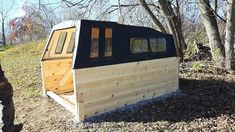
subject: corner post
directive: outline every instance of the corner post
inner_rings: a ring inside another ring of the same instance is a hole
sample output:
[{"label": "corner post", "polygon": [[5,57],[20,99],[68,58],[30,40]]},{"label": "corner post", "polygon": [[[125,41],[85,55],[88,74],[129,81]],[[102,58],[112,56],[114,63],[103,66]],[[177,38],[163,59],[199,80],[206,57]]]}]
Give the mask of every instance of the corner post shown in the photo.
[{"label": "corner post", "polygon": [[47,97],[46,88],[45,87],[44,76],[43,63],[41,60],[41,70],[42,84],[42,95],[43,97]]}]

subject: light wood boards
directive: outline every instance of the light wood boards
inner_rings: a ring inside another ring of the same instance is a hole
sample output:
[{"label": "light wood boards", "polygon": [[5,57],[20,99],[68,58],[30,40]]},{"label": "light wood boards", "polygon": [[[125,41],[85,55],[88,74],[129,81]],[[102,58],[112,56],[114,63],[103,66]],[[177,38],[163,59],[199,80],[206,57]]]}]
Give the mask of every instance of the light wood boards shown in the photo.
[{"label": "light wood boards", "polygon": [[46,91],[51,91],[58,94],[58,93],[62,93],[67,92],[74,91],[73,79],[71,67],[72,63],[72,59],[71,58],[69,59],[51,60],[46,60],[42,62],[43,77],[44,85]]},{"label": "light wood boards", "polygon": [[[43,58],[43,60],[59,58],[64,57],[72,58],[72,53],[67,53],[67,50],[69,46],[70,40],[72,38],[72,34],[76,31],[76,28],[66,28],[68,29],[55,30],[52,34],[51,38],[48,45],[47,45]],[[67,33],[65,42],[63,48],[62,53],[60,54],[56,54],[55,51],[60,35],[62,32],[66,32]]]},{"label": "light wood boards", "polygon": [[48,90],[47,95],[53,99],[61,105],[71,112],[75,114],[75,104],[74,104],[69,101],[54,93],[50,91],[49,92]]},{"label": "light wood boards", "polygon": [[63,93],[58,95],[60,96],[69,102],[75,105],[76,103],[74,92],[71,92],[67,93]]},{"label": "light wood boards", "polygon": [[[75,80],[77,95],[76,99],[78,104],[76,104],[82,106],[83,111],[78,108],[77,113],[79,120],[83,120],[85,118],[111,110],[143,100],[148,99],[176,91],[178,88],[178,60],[175,56],[171,58],[167,58],[136,62],[104,66],[88,68],[80,69],[75,69]],[[78,116],[81,115],[81,117]]]}]

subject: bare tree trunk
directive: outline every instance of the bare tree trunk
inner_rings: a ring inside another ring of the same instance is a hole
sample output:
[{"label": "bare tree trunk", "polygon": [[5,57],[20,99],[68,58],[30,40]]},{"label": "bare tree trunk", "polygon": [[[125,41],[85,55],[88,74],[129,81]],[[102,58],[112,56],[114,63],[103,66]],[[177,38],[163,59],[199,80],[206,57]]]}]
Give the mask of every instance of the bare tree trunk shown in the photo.
[{"label": "bare tree trunk", "polygon": [[224,47],[222,43],[218,27],[215,15],[212,9],[211,8],[210,4],[208,0],[197,0],[197,4],[199,9],[200,9],[201,16],[207,33],[207,35],[209,39],[210,46],[212,53],[213,58],[217,65],[220,67],[224,66],[224,58],[225,56]]},{"label": "bare tree trunk", "polygon": [[170,14],[174,14],[173,17],[172,21],[175,21],[177,29],[177,31],[180,37],[181,42],[180,45],[181,45],[183,50],[186,50],[187,48],[187,44],[186,46],[185,40],[183,35],[182,26],[182,21],[180,11],[180,6],[178,0],[176,0],[176,3],[175,14],[170,2],[168,0],[168,6],[170,13]]},{"label": "bare tree trunk", "polygon": [[227,0],[227,15],[225,31],[226,32],[225,39],[225,45],[226,67],[229,70],[235,70],[234,51],[234,40],[235,24],[235,0]]},{"label": "bare tree trunk", "polygon": [[167,33],[166,32],[166,31],[162,24],[161,23],[156,17],[150,9],[146,3],[146,1],[144,0],[139,0],[140,3],[145,10],[146,12],[150,17],[152,21],[155,25],[159,31]]},{"label": "bare tree trunk", "polygon": [[[179,55],[181,62],[183,59],[183,50],[186,49],[186,43],[185,43],[182,31],[182,27],[180,15],[181,14],[175,14],[173,8],[172,9],[170,1],[163,0],[159,0],[159,7],[160,5],[162,15],[166,18],[167,22],[167,26],[171,34],[173,35],[177,51],[178,57]],[[179,13],[179,9],[178,12]]]},{"label": "bare tree trunk", "polygon": [[5,34],[5,27],[4,26],[5,22],[3,18],[1,25],[2,23],[2,35],[3,45],[7,44],[6,43]]},{"label": "bare tree trunk", "polygon": [[[179,55],[181,62],[183,59],[183,49],[186,49],[186,43],[185,43],[182,31],[181,20],[179,16],[179,18],[175,15],[173,10],[171,6],[171,3],[164,0],[159,0],[159,1],[162,11],[163,16],[167,19],[167,25],[170,32],[173,36],[175,42],[175,46],[177,51],[178,57]],[[144,9],[151,18],[153,22],[160,31],[165,32],[166,32],[165,28],[163,26],[157,18],[150,9],[146,3],[145,0],[139,0],[139,1]]]}]

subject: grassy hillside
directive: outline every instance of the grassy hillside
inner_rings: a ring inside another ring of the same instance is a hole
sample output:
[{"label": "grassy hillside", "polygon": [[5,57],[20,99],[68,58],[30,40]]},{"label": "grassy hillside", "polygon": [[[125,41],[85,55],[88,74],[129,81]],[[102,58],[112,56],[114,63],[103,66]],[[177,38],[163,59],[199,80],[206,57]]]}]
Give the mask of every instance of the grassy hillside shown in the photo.
[{"label": "grassy hillside", "polygon": [[20,91],[15,93],[18,94],[23,97],[28,98],[26,97],[39,96],[40,94],[41,83],[40,62],[40,58],[42,54],[42,49],[44,48],[45,42],[46,41],[38,41],[36,42],[19,45],[8,47],[9,48],[5,51],[0,52],[1,65],[8,79],[9,79],[13,86],[15,91]]}]

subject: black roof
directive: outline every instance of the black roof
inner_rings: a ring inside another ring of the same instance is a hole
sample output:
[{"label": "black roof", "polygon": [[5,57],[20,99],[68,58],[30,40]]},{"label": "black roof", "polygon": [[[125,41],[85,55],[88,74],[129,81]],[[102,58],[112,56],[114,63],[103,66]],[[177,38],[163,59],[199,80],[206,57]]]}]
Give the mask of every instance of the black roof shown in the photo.
[{"label": "black roof", "polygon": [[[119,24],[115,22],[100,21],[82,20],[81,20],[79,39],[76,56],[75,60],[74,69],[89,67],[115,64],[131,62],[147,60],[162,58],[173,57],[177,56],[174,41],[172,35],[160,32],[154,29],[147,27],[143,27],[127,25]],[[130,53],[130,38],[155,38],[158,37],[163,37],[166,39],[167,45],[167,52],[153,53],[136,54],[134,55]],[[100,42],[99,49],[99,57],[95,59],[91,59],[90,57],[91,39],[91,28],[93,27],[98,27],[100,31],[99,44]],[[105,28],[112,28],[112,57],[106,58],[103,53],[104,53],[104,46],[105,40],[104,36]]]}]

